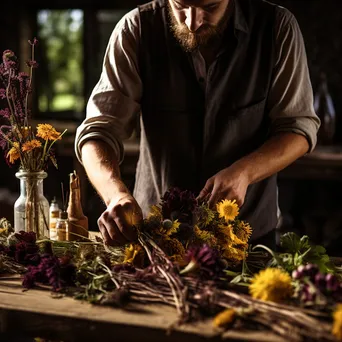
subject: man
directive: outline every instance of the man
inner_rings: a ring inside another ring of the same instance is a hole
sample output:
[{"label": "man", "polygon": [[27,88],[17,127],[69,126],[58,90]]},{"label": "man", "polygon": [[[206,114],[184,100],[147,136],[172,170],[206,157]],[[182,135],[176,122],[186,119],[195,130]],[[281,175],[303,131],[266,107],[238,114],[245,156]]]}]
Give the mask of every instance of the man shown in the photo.
[{"label": "man", "polygon": [[[83,164],[90,180],[108,207],[97,222],[106,243],[123,244],[135,238],[133,224],[139,222],[149,210],[150,205],[158,203],[160,198],[169,187],[175,186],[194,191],[200,199],[207,197],[211,206],[223,199],[236,199],[241,208],[241,218],[249,222],[253,228],[252,240],[273,245],[277,220],[277,196],[276,173],[314,148],[320,122],[313,110],[312,90],[309,77],[303,40],[296,20],[287,9],[260,0],[158,0],[133,10],[124,17],[115,28],[108,44],[101,77],[88,102],[87,117],[78,129],[76,139],[76,154]],[[136,115],[140,113],[141,131],[140,154],[133,197],[120,179],[119,164],[123,158],[122,140],[130,136],[133,130]]]}]

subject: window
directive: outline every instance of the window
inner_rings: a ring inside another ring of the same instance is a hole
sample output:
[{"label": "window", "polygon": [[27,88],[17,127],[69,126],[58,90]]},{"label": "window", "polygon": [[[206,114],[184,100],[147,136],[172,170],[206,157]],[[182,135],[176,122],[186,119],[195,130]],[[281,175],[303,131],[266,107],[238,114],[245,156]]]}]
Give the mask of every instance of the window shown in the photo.
[{"label": "window", "polygon": [[38,34],[40,45],[39,68],[37,69],[38,85],[38,109],[41,114],[54,112],[56,115],[66,113],[79,113],[84,110],[83,67],[83,10],[42,10],[37,13],[38,29]]}]

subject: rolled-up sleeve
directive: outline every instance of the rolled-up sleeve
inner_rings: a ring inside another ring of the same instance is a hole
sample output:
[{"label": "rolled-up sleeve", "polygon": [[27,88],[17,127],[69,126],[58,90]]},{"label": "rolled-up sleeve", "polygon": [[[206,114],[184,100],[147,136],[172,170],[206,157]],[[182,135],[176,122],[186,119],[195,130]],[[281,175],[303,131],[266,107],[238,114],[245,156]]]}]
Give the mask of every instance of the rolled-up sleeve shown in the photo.
[{"label": "rolled-up sleeve", "polygon": [[84,143],[88,140],[101,140],[107,143],[111,147],[119,162],[121,163],[124,157],[123,140],[129,138],[132,134],[135,127],[136,117],[140,112],[141,107],[140,104],[142,93],[142,83],[139,75],[138,62],[138,46],[137,37],[139,30],[139,11],[135,9],[124,16],[116,26],[109,40],[105,54],[102,71],[100,78],[93,90],[87,104],[85,120],[81,123],[76,132],[75,143],[75,150],[78,160],[82,163],[81,149]]},{"label": "rolled-up sleeve", "polygon": [[286,8],[278,7],[275,35],[276,43],[276,62],[275,66],[267,104],[271,121],[271,135],[281,132],[293,132],[305,136],[308,141],[310,147],[309,152],[313,150],[317,141],[317,132],[320,126],[320,121],[314,110],[313,103],[313,93],[310,79],[304,42],[298,23],[294,16]]}]

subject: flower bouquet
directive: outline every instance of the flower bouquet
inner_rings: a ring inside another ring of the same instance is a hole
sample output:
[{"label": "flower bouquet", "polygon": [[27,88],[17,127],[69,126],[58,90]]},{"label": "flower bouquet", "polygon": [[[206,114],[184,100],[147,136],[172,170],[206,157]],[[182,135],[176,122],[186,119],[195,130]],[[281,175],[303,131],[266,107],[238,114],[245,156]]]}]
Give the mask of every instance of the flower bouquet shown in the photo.
[{"label": "flower bouquet", "polygon": [[[11,227],[5,219],[0,220],[0,273],[7,272],[23,274],[23,287],[29,289],[38,284],[49,285],[53,291],[62,292],[98,305],[120,307],[132,303],[151,304],[160,303],[172,306],[177,310],[179,321],[170,323],[171,328],[177,328],[177,324],[190,323],[200,319],[214,318],[213,323],[219,333],[231,328],[258,329],[270,332],[292,341],[332,341],[336,337],[342,340],[342,307],[338,303],[342,301],[341,268],[332,264],[323,247],[310,244],[307,236],[299,237],[293,233],[287,233],[281,236],[281,252],[275,252],[264,246],[248,247],[248,238],[251,231],[248,224],[238,219],[239,208],[234,201],[222,201],[212,210],[204,203],[198,203],[191,192],[173,188],[166,192],[160,203],[152,207],[150,214],[138,230],[138,242],[123,249],[104,245],[101,239],[86,242],[37,240],[33,232],[12,233]],[[256,260],[260,248],[267,250],[268,257],[259,260],[258,268],[252,267],[250,257]],[[231,280],[231,268],[241,275]]]},{"label": "flower bouquet", "polygon": [[0,68],[0,97],[1,105],[0,116],[2,117],[0,129],[0,147],[4,150],[7,163],[11,165],[19,161],[19,171],[15,174],[21,181],[21,195],[15,205],[14,222],[15,230],[33,231],[40,237],[48,234],[49,217],[48,212],[49,205],[43,194],[43,180],[47,175],[46,171],[49,161],[57,168],[57,163],[53,151],[53,146],[56,141],[61,139],[66,130],[61,133],[49,124],[38,124],[35,129],[30,123],[31,113],[29,106],[30,95],[32,91],[33,70],[38,67],[34,54],[38,41],[35,39],[29,42],[31,49],[31,58],[27,63],[30,73],[20,72],[18,60],[15,54],[10,49],[3,52]]}]

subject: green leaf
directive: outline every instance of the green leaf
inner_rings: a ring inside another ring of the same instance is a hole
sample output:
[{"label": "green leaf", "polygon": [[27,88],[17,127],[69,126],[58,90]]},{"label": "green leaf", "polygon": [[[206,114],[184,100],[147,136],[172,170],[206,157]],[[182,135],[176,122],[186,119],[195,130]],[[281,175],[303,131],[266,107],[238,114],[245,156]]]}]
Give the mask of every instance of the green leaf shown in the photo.
[{"label": "green leaf", "polygon": [[310,248],[309,239],[307,235],[305,235],[300,238],[296,233],[292,232],[288,232],[288,233],[283,234],[280,239],[280,243],[282,248],[287,252],[294,254],[297,252],[300,253],[304,251],[309,248]]}]

